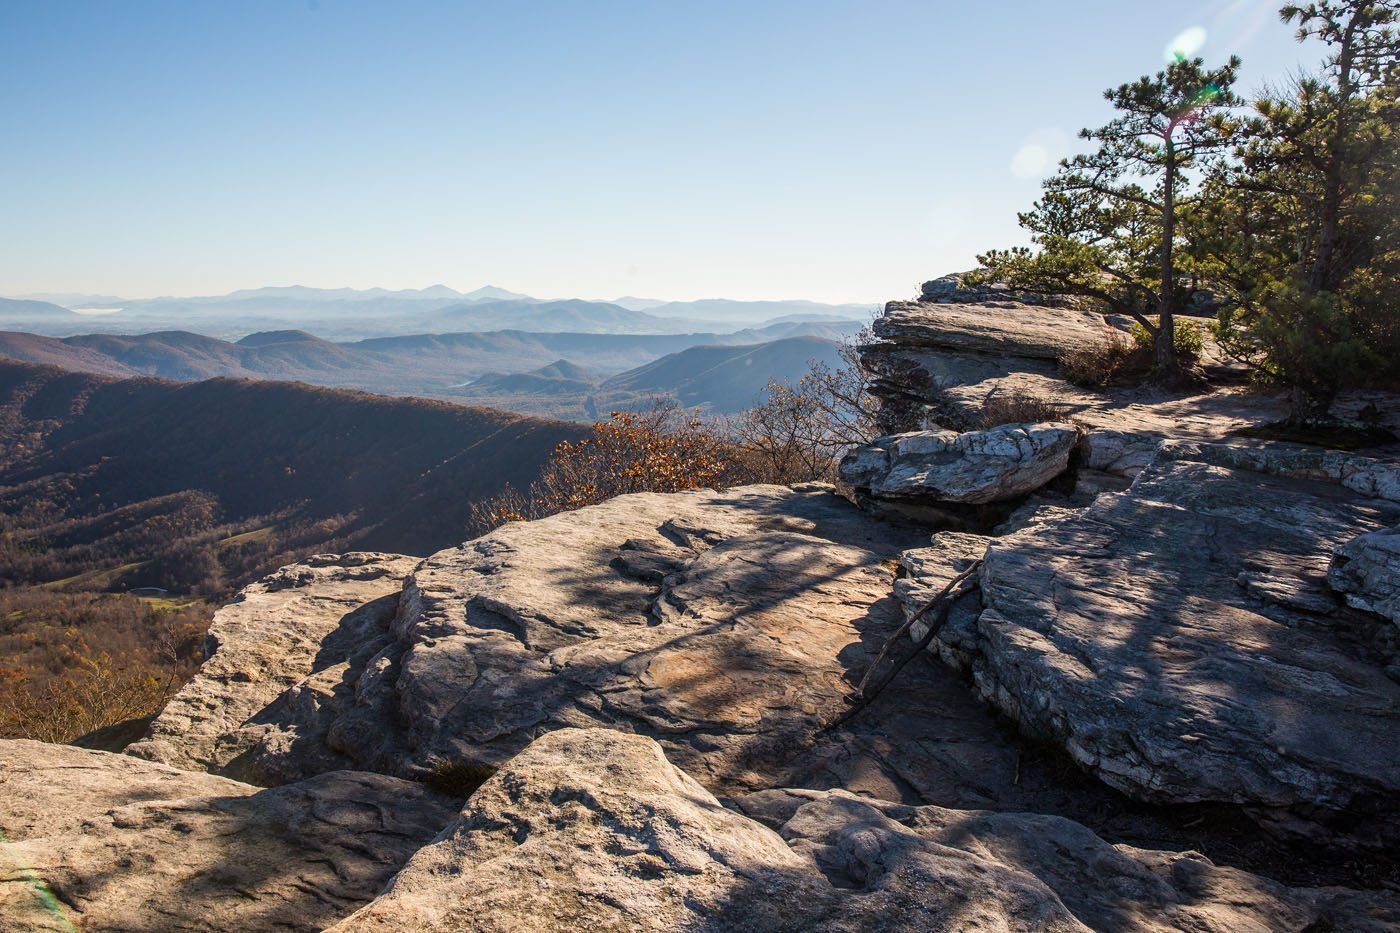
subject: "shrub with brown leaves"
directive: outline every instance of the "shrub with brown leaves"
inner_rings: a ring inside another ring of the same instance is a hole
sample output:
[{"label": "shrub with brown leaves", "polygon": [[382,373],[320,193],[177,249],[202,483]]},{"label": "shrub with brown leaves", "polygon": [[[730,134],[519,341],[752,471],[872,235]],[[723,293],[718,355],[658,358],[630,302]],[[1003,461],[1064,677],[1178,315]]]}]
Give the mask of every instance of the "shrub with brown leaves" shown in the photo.
[{"label": "shrub with brown leaves", "polygon": [[563,442],[556,447],[538,480],[524,492],[509,486],[495,497],[471,504],[469,529],[477,535],[510,521],[530,520],[595,504],[619,495],[641,492],[672,492],[722,484],[734,459],[732,442],[705,419],[672,403],[657,401],[646,410],[612,412],[608,420],[595,423],[589,436],[578,442]]}]

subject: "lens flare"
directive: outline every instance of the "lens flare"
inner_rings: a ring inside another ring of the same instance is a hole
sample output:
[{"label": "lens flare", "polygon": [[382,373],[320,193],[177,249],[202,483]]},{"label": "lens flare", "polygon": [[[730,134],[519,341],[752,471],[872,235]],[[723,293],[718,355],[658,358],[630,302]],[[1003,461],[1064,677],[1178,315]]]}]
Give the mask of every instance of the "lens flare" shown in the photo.
[{"label": "lens flare", "polygon": [[1169,62],[1178,62],[1187,60],[1203,47],[1207,38],[1207,32],[1204,27],[1194,26],[1183,31],[1169,42],[1164,50],[1164,58]]},{"label": "lens flare", "polygon": [[1066,154],[1070,141],[1068,135],[1057,128],[1047,127],[1035,131],[1028,136],[1014,154],[1010,167],[1013,176],[1019,179],[1039,180],[1053,170],[1058,161]]},{"label": "lens flare", "polygon": [[[62,905],[42,878],[22,861],[14,856],[13,844],[4,831],[0,829],[0,856],[7,856],[2,861],[11,861],[11,878],[29,886],[32,894],[35,913],[41,915],[32,918],[38,923],[47,920],[45,927],[71,933],[77,933],[77,928],[68,918]],[[16,905],[18,909],[23,910],[23,905]]]}]

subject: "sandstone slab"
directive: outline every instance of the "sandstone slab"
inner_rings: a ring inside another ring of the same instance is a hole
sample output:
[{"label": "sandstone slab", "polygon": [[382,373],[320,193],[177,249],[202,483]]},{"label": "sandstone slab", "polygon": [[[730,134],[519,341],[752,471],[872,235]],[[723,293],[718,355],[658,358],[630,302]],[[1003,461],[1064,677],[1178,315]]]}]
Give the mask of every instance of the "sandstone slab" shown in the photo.
[{"label": "sandstone slab", "polygon": [[[1054,511],[1013,534],[990,541],[981,573],[983,610],[970,637],[961,643],[982,694],[1033,734],[1056,741],[1106,783],[1137,798],[1160,802],[1225,801],[1249,805],[1304,832],[1324,823],[1351,822],[1357,835],[1378,842],[1394,824],[1400,793],[1400,686],[1386,672],[1386,658],[1360,615],[1346,608],[1326,584],[1332,550],[1363,533],[1390,526],[1398,515],[1394,502],[1356,494],[1344,485],[1291,477],[1282,464],[1260,474],[1183,458],[1179,448],[1146,470],[1127,493],[1101,495],[1088,509]],[[1383,473],[1353,460],[1341,478]],[[1258,462],[1268,454],[1230,451],[1231,462]],[[1221,459],[1212,448],[1202,458]]]},{"label": "sandstone slab", "polygon": [[[384,633],[396,609],[403,581],[418,559],[365,551],[341,555],[319,555],[286,567],[243,589],[232,603],[216,612],[205,639],[206,658],[197,674],[167,704],[149,728],[146,737],[126,748],[128,754],[178,767],[220,773],[258,783],[277,783],[316,772],[347,767],[347,760],[326,754],[323,742],[298,742],[294,724],[290,735],[280,728],[277,712],[268,708],[291,690],[290,703],[298,696],[315,708],[332,696],[350,669],[349,658]],[[263,772],[250,761],[250,753],[265,741],[282,745],[281,765]],[[294,746],[313,757],[292,767],[287,761]],[[315,723],[314,708],[293,719],[300,724]]]},{"label": "sandstone slab", "polygon": [[[896,554],[927,539],[913,529],[878,522],[819,485],[630,497],[540,522],[514,525],[432,558],[410,581],[393,620],[355,610],[326,634],[307,673],[254,713],[227,717],[227,732],[198,740],[215,753],[222,774],[265,785],[283,784],[342,767],[421,777],[443,768],[499,764],[543,732],[570,725],[603,725],[654,736],[705,785],[727,794],[771,786],[838,787],[897,801],[967,807],[1031,808],[1099,812],[1114,809],[1099,793],[1066,794],[1049,773],[1028,764],[1013,738],[960,679],[920,658],[856,719],[832,726],[875,653],[902,620],[892,589]],[[302,603],[292,601],[247,627],[223,626],[219,653],[255,653],[267,629],[298,630]],[[1143,826],[1149,839],[1161,839],[1162,826]],[[321,592],[333,596],[337,587],[327,578]]]},{"label": "sandstone slab", "polygon": [[0,926],[7,930],[319,930],[371,900],[408,859],[456,816],[458,801],[416,784],[380,775],[336,772],[270,791],[209,774],[184,771],[123,755],[27,741],[4,741],[0,743],[0,825],[9,843],[0,847]]},{"label": "sandstone slab", "polygon": [[1023,360],[1055,361],[1066,352],[1094,346],[1105,339],[1109,328],[1102,315],[1067,307],[1025,303],[1012,300],[973,303],[917,302],[890,302],[872,327],[877,338],[908,348],[928,348]]},{"label": "sandstone slab", "polygon": [[435,842],[418,852],[381,897],[333,928],[340,933],[386,930],[513,930],[540,929],[772,931],[785,930],[1174,930],[1381,929],[1400,921],[1400,901],[1392,895],[1289,888],[1244,872],[1219,868],[1195,853],[1165,853],[1109,845],[1078,824],[1055,817],[903,806],[863,799],[845,792],[769,791],[737,801],[738,812],[726,809],[700,785],[668,763],[655,741],[597,729],[556,731],[536,741],[473,795],[459,820]]},{"label": "sandstone slab", "polygon": [[1325,448],[1285,443],[1220,443],[1174,439],[1161,445],[1160,456],[1167,459],[1204,463],[1287,478],[1313,480],[1337,484],[1367,497],[1400,502],[1400,462]]},{"label": "sandstone slab", "polygon": [[499,764],[544,732],[567,726],[605,726],[653,735],[695,776],[713,788],[744,789],[771,785],[809,751],[821,729],[843,712],[851,678],[898,619],[889,593],[893,575],[886,562],[913,538],[910,532],[872,520],[823,487],[756,487],[666,495],[640,494],[533,522],[512,524],[425,561],[412,575],[393,626],[395,639],[356,682],[356,706],[337,719],[328,740],[364,767],[407,775],[449,760]]}]

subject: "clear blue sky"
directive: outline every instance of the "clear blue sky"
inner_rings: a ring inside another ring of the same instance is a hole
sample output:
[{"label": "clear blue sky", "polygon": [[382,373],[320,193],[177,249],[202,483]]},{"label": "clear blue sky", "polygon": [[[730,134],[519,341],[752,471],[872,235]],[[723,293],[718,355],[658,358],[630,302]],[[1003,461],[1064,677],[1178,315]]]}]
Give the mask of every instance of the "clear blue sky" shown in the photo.
[{"label": "clear blue sky", "polygon": [[0,293],[83,291],[123,295],[208,294],[261,285],[420,287],[439,282],[466,290],[488,282],[542,296],[805,298],[873,301],[909,295],[921,279],[970,266],[976,251],[1022,241],[1013,216],[1035,197],[1043,154],[1073,143],[1073,132],[1106,116],[1101,90],[1161,66],[1166,44],[1192,26],[1207,31],[1200,52],[1210,63],[1240,53],[1246,89],[1314,61],[1275,17],[1276,0],[961,3],[797,0],[509,3],[319,0],[61,2],[0,0]]}]

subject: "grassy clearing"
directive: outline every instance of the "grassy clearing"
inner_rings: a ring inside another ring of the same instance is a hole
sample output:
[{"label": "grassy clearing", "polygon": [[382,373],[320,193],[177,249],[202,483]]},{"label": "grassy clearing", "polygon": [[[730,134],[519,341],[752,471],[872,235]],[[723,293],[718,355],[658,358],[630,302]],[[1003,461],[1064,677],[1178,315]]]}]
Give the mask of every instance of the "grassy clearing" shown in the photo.
[{"label": "grassy clearing", "polygon": [[269,538],[276,529],[277,525],[270,525],[261,528],[229,536],[216,542],[217,546],[222,548],[244,543],[259,541]]},{"label": "grassy clearing", "polygon": [[89,571],[59,580],[49,581],[39,584],[38,588],[52,590],[70,587],[91,591],[101,591],[107,589],[115,579],[126,573],[145,566],[151,562],[146,560],[124,564],[114,568],[106,568]]}]

